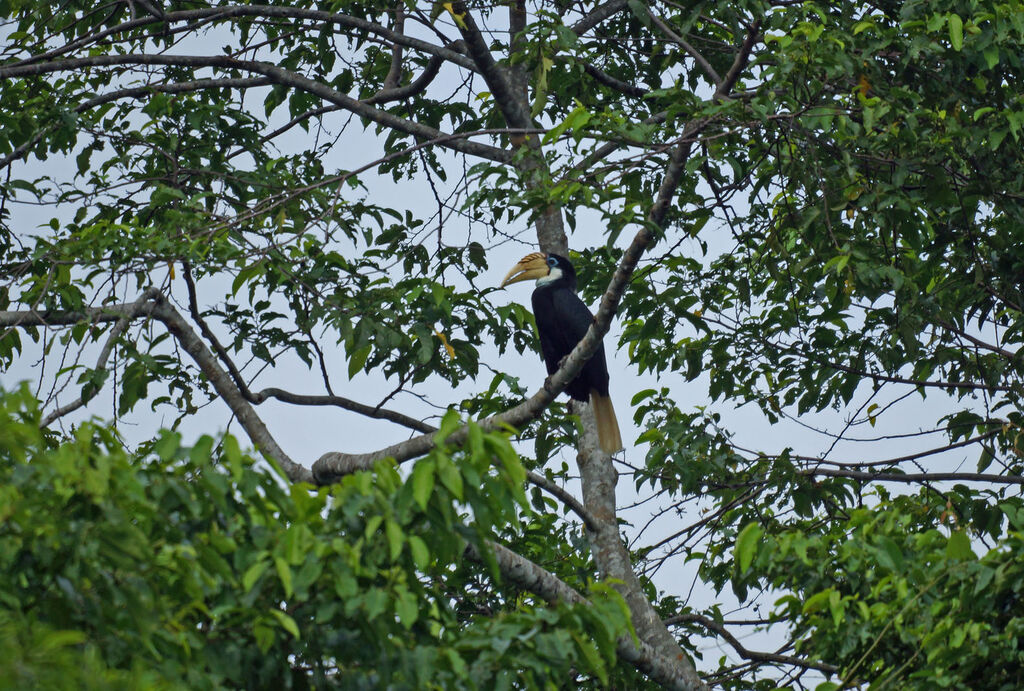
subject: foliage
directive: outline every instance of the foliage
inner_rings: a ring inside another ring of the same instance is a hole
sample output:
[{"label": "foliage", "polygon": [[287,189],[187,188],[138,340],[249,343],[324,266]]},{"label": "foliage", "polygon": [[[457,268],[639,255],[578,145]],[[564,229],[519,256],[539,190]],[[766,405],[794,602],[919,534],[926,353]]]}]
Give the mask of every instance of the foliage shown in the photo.
[{"label": "foliage", "polygon": [[[649,647],[662,645],[637,623],[661,616],[707,680],[729,688],[1019,688],[1022,379],[1024,240],[1024,53],[1024,4],[1001,0],[643,2],[289,3],[82,3],[0,2],[0,364],[34,386],[4,399],[2,508],[3,664],[43,675],[59,669],[108,686],[381,685],[641,686],[657,680],[620,656],[629,634],[618,592],[631,602],[633,630]],[[612,359],[630,369],[611,383],[621,422],[635,422],[639,438],[620,466],[619,492],[636,489],[636,511],[608,515],[585,486],[584,512],[550,486],[575,487],[578,422],[560,402],[517,431],[519,445],[477,426],[447,446],[462,423],[501,413],[541,386],[541,369],[518,371],[518,355],[536,348],[530,311],[493,287],[507,258],[569,242],[586,301],[603,296],[632,236],[641,228],[653,236],[622,297]],[[261,453],[291,425],[275,405],[332,406],[331,448],[353,453],[418,434],[442,443],[395,465],[393,446],[330,489],[294,484],[250,459],[204,415],[211,400],[237,418]],[[502,544],[590,599],[570,605],[512,585],[487,547]],[[586,511],[626,534],[632,571],[612,578]],[[771,652],[743,647],[750,629],[765,632]],[[690,598],[679,574],[692,575],[711,595]],[[186,444],[176,430],[199,426],[206,435]],[[173,326],[161,306],[183,316],[193,334]],[[60,408],[78,397],[90,420]],[[483,550],[483,565],[464,557],[467,544]],[[129,310],[151,285],[159,296]],[[663,196],[674,165],[684,174]]]},{"label": "foliage", "polygon": [[[110,429],[86,422],[66,441],[44,440],[31,396],[25,393],[4,395],[0,425],[3,510],[0,532],[0,600],[3,610],[1,632],[18,644],[5,647],[1,677],[44,686],[51,675],[85,664],[80,679],[98,670],[109,676],[109,688],[325,687],[492,688],[508,684],[539,689],[553,671],[606,679],[615,659],[615,639],[629,627],[620,597],[613,589],[594,587],[588,604],[539,607],[528,594],[488,588],[479,595],[504,604],[502,616],[482,618],[453,599],[445,578],[454,569],[468,570],[460,553],[468,540],[486,549],[484,539],[508,528],[507,508],[522,499],[520,483],[489,465],[488,454],[507,441],[482,434],[480,450],[453,454],[437,449],[404,482],[390,463],[348,477],[331,489],[284,483],[280,474],[254,463],[230,436],[182,448],[179,435],[167,432],[143,455],[128,454]],[[422,492],[423,468],[436,468],[438,482]],[[470,508],[476,517],[471,529],[464,521]]]}]

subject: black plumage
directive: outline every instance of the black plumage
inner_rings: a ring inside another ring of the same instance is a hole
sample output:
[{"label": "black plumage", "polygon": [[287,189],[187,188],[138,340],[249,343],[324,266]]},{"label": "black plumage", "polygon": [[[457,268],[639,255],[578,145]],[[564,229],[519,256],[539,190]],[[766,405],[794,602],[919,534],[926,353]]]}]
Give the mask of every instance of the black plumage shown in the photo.
[{"label": "black plumage", "polygon": [[[576,272],[571,262],[565,257],[555,254],[534,253],[523,258],[509,273],[503,282],[502,286],[532,278],[538,280],[532,296],[532,304],[543,357],[549,375],[557,371],[564,358],[568,356],[587,332],[594,319],[592,314],[577,294]],[[621,437],[609,394],[609,378],[604,348],[601,343],[594,354],[583,366],[579,374],[564,390],[573,398],[580,401],[590,401],[596,416],[601,448],[609,454],[622,449]]]},{"label": "black plumage", "polygon": [[[548,282],[539,282],[532,295],[531,299],[542,352],[548,374],[556,372],[561,361],[568,356],[585,334],[593,322],[593,316],[585,304],[577,294],[577,280],[574,268],[568,259],[554,254],[548,254],[546,260],[551,272],[560,271],[562,276]],[[592,389],[604,396],[608,395],[609,378],[604,349],[602,343],[574,380],[564,389],[573,399],[588,402]]]}]

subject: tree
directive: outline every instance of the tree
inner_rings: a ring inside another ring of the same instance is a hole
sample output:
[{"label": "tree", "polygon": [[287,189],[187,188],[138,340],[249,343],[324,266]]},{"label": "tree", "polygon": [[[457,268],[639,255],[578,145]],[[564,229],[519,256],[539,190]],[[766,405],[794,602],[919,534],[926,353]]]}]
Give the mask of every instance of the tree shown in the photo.
[{"label": "tree", "polygon": [[[1021,534],[1020,361],[1024,227],[1021,148],[1024,6],[1017,2],[566,2],[526,4],[499,3],[84,4],[7,3],[0,80],[3,274],[0,355],[11,372],[37,361],[34,386],[6,394],[4,423],[3,632],[19,668],[87,665],[112,684],[424,686],[561,685],[761,688],[874,684],[900,687],[1019,688],[1022,678]],[[587,301],[600,300],[593,328],[554,376],[512,377],[505,355],[535,348],[529,312],[482,281],[495,246],[530,227],[529,248],[573,255]],[[591,410],[555,400],[617,318],[618,357],[662,382],[652,389],[623,382],[647,457],[616,462],[597,450]],[[314,461],[281,444],[283,405],[329,407],[340,422],[335,449]],[[185,442],[143,411],[173,416],[172,427],[200,425],[208,401],[227,408],[269,467],[251,462],[231,436]],[[726,411],[745,404],[776,431],[817,424],[831,410],[825,453],[788,432],[744,440]],[[625,478],[673,524],[663,538],[646,534],[639,514],[619,514],[614,492]],[[655,588],[656,571],[694,563],[709,600]],[[355,449],[359,416],[413,436],[369,452]],[[383,381],[392,393],[374,405],[342,381]],[[437,203],[426,219],[401,196],[417,182]],[[751,627],[769,633],[772,650],[752,650],[742,640]],[[438,416],[418,402],[445,383]],[[699,642],[716,638],[732,652],[712,659]],[[730,615],[734,603],[761,614]]]}]

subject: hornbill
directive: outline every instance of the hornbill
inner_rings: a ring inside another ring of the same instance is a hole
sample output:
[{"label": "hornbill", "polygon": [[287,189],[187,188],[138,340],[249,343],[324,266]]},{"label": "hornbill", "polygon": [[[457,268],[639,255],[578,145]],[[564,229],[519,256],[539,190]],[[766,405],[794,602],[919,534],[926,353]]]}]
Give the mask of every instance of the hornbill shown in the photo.
[{"label": "hornbill", "polygon": [[[544,360],[549,375],[557,371],[562,360],[567,357],[586,333],[594,318],[586,306],[576,293],[576,272],[570,261],[562,256],[549,253],[531,253],[519,261],[502,280],[501,287],[525,280],[536,279],[536,287],[532,295],[532,305]],[[609,377],[602,343],[573,381],[564,390],[575,400],[590,401],[596,416],[600,446],[605,453],[613,454],[623,448],[615,413],[609,395]]]}]

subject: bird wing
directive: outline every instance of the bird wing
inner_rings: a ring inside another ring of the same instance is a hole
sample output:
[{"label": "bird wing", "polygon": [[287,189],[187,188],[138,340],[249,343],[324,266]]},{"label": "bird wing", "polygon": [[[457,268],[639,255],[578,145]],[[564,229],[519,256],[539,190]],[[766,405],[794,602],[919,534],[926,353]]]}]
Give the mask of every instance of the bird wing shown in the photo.
[{"label": "bird wing", "polygon": [[[585,304],[574,291],[558,291],[554,297],[556,312],[564,316],[566,323],[563,331],[568,341],[565,351],[559,358],[569,354],[586,333],[595,319]],[[588,389],[593,388],[606,396],[608,392],[608,375],[603,343],[601,343],[591,358],[584,366],[576,380],[585,382],[585,388],[579,392],[589,394]]]}]

